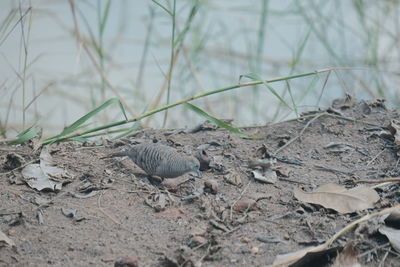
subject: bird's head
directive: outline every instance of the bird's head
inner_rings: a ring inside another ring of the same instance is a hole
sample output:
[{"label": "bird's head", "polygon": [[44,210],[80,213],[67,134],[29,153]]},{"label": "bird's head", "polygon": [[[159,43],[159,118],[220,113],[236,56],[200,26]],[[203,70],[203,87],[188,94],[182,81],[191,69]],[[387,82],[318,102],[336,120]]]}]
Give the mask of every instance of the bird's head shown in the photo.
[{"label": "bird's head", "polygon": [[196,157],[191,156],[188,158],[187,165],[188,171],[193,172],[197,174],[197,177],[201,178],[202,177],[201,173],[199,169],[200,169],[200,163]]}]

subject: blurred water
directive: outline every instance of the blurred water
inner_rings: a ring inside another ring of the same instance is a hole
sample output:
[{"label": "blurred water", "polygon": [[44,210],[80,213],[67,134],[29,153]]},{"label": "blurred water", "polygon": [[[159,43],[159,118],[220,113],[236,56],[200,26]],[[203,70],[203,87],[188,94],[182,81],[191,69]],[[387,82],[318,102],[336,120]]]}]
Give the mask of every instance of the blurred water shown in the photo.
[{"label": "blurred water", "polygon": [[[398,42],[399,24],[399,4],[395,1],[362,1],[362,7],[358,1],[267,1],[264,38],[262,42],[261,57],[257,57],[260,41],[260,25],[263,1],[201,1],[173,71],[170,103],[195,94],[224,87],[238,83],[240,75],[254,71],[266,79],[333,67],[355,67],[351,70],[338,70],[331,73],[325,86],[326,73],[313,83],[313,76],[295,79],[290,82],[293,95],[300,110],[326,106],[332,99],[340,96],[347,91],[361,98],[378,97],[381,90],[394,106],[399,103],[398,84],[400,46]],[[116,97],[115,93],[102,83],[102,78],[76,38],[73,15],[68,1],[40,0],[34,1],[21,1],[21,11],[17,1],[0,1],[0,15],[3,27],[0,31],[1,50],[0,79],[0,123],[8,129],[8,134],[21,131],[25,119],[25,127],[37,122],[44,130],[45,135],[54,134],[111,97]],[[104,72],[110,82],[137,115],[150,109],[167,75],[170,57],[171,17],[162,9],[150,1],[119,1],[111,1],[109,13],[103,36]],[[277,113],[279,101],[262,85],[255,88],[245,87],[192,102],[220,118],[234,118],[237,125],[263,124],[296,115],[281,107]],[[99,13],[103,13],[108,1],[75,1],[76,15],[80,33],[90,45],[91,34],[99,41]],[[169,111],[168,127],[190,126],[203,120],[183,107],[177,107]],[[177,14],[176,23],[178,32],[182,31],[194,1],[177,1]],[[98,116],[92,122],[98,124],[123,119],[119,109],[115,107]],[[141,72],[141,63],[150,22],[153,24],[144,67]],[[285,82],[270,84],[291,103]],[[155,127],[161,127],[164,114],[160,113],[153,117],[149,125]],[[17,21],[30,5],[32,9],[23,20],[24,27]],[[12,10],[18,10],[10,23],[3,21]],[[311,92],[300,102],[309,85],[313,85]],[[165,93],[158,106],[166,104]],[[300,54],[297,64],[293,67],[295,56]],[[100,62],[92,46],[90,52]],[[26,58],[24,51],[24,41],[27,49]],[[159,1],[167,6],[166,1]],[[151,12],[155,15],[152,21]]]}]

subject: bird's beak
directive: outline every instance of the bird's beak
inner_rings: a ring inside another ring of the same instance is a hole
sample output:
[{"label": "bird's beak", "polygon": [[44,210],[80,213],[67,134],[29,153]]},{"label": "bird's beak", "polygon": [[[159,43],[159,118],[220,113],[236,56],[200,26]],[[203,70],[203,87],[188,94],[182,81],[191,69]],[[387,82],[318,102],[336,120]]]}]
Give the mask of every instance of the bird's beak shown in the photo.
[{"label": "bird's beak", "polygon": [[198,178],[201,178],[202,176],[201,172],[199,171],[201,170],[196,170],[195,173],[196,173]]}]

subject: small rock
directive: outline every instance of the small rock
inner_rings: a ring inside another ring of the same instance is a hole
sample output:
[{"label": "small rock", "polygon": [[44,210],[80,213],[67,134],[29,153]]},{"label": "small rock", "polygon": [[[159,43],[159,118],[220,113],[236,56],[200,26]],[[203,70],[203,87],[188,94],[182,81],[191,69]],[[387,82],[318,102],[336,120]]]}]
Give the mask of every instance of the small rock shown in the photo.
[{"label": "small rock", "polygon": [[178,191],[179,187],[179,179],[175,178],[170,178],[172,179],[165,179],[160,185],[160,187],[174,193]]},{"label": "small rock", "polygon": [[240,174],[236,173],[231,173],[227,174],[224,178],[226,182],[231,184],[235,186],[241,186],[242,184],[242,180],[240,176]]},{"label": "small rock", "polygon": [[216,180],[212,179],[204,181],[204,185],[205,191],[208,191],[212,193],[213,194],[217,194],[218,190],[218,182]]},{"label": "small rock", "polygon": [[250,253],[254,255],[258,254],[259,250],[259,248],[257,247],[252,247],[250,251]]},{"label": "small rock", "polygon": [[114,263],[114,267],[138,267],[138,261],[137,257],[121,257],[123,258],[118,258]]},{"label": "small rock", "polygon": [[207,224],[203,222],[199,222],[198,224],[193,226],[194,227],[190,230],[190,234],[193,236],[200,235],[204,235],[208,232],[207,231],[208,224]]},{"label": "small rock", "polygon": [[257,202],[255,200],[251,199],[243,199],[245,200],[240,200],[235,204],[233,208],[234,210],[239,212],[250,211],[255,211],[261,209],[257,206]]},{"label": "small rock", "polygon": [[207,243],[207,239],[201,236],[193,236],[190,240],[188,245],[192,248],[195,247],[206,244]]},{"label": "small rock", "polygon": [[249,243],[252,241],[250,239],[246,237],[243,237],[239,240],[243,243]]}]

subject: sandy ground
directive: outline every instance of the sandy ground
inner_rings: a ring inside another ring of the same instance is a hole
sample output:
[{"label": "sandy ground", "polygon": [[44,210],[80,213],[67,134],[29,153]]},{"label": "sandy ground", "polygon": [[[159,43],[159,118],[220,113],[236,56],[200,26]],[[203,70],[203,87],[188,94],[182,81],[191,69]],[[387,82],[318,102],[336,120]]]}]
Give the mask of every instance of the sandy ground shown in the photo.
[{"label": "sandy ground", "polygon": [[[113,266],[120,257],[127,257],[141,266],[264,266],[272,263],[277,255],[320,244],[351,222],[365,215],[399,203],[399,184],[393,183],[376,189],[380,197],[373,209],[347,214],[342,214],[318,205],[304,203],[294,197],[293,192],[297,185],[310,192],[322,184],[331,183],[354,187],[353,182],[363,178],[375,180],[399,175],[397,148],[392,137],[382,133],[393,119],[399,119],[399,111],[387,110],[381,101],[356,102],[349,98],[334,101],[330,109],[309,114],[307,118],[262,127],[246,128],[242,132],[262,140],[247,140],[206,123],[190,132],[177,130],[173,131],[146,129],[128,139],[112,143],[107,141],[102,145],[74,143],[52,144],[47,148],[57,166],[68,172],[62,180],[63,186],[59,192],[33,190],[25,183],[21,173],[22,165],[38,162],[41,148],[35,150],[33,141],[18,147],[0,146],[0,230],[15,242],[15,248],[0,242],[0,266]],[[150,182],[146,174],[127,158],[102,158],[110,153],[124,149],[126,143],[159,142],[173,147],[182,153],[197,155],[203,159],[202,172],[203,177],[199,179],[187,174],[165,184]],[[324,255],[320,261],[307,266],[325,266],[347,242],[354,241],[359,262],[368,266],[400,266],[400,256],[391,247],[386,237],[369,228],[367,223],[341,237],[333,243],[334,253]],[[278,178],[269,184],[255,179],[253,172],[264,173],[268,169],[268,179]],[[248,208],[241,208],[237,205],[250,200],[256,201],[255,205]],[[271,158],[275,158],[270,169],[264,166]]]}]

